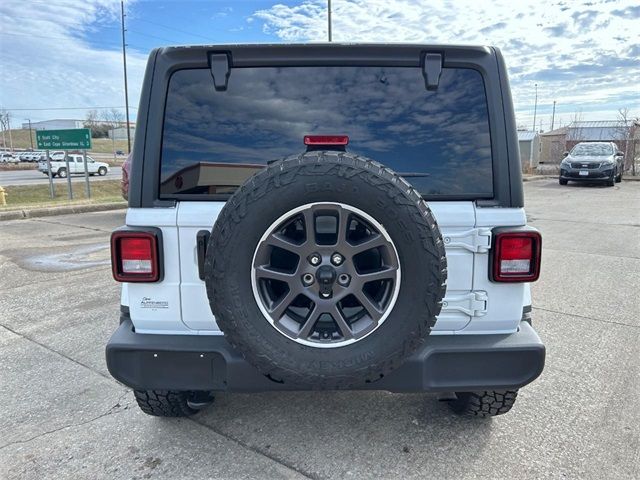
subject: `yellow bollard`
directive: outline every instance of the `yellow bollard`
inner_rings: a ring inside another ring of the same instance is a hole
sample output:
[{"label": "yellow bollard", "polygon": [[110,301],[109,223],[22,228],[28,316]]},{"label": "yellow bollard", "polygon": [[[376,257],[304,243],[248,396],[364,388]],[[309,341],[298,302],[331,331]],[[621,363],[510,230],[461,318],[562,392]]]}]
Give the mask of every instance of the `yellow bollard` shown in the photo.
[{"label": "yellow bollard", "polygon": [[6,206],[6,198],[8,195],[3,187],[0,186],[0,206]]}]

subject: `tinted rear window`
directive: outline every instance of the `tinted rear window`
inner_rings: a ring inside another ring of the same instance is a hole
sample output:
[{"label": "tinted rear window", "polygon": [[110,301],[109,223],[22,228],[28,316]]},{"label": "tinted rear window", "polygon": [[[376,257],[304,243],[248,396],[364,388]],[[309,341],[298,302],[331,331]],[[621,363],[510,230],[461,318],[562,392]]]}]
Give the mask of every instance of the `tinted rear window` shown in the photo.
[{"label": "tinted rear window", "polygon": [[305,151],[304,135],[349,135],[347,151],[368,157],[382,163],[403,175],[425,196],[493,197],[492,161],[486,95],[481,74],[473,69],[443,69],[439,87],[436,91],[426,91],[420,68],[402,67],[287,67],[235,68],[231,72],[227,91],[215,92],[210,70],[201,69],[176,71],[171,77],[166,104],[161,164],[161,195],[167,197],[182,194],[231,194],[244,180],[271,161]]}]

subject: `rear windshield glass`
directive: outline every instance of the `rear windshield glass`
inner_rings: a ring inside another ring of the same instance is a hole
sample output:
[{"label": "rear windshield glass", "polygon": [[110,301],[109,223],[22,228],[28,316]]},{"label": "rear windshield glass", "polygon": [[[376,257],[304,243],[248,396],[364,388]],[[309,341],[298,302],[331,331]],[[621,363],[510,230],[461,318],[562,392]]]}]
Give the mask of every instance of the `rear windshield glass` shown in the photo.
[{"label": "rear windshield glass", "polygon": [[410,67],[269,67],[232,69],[227,91],[215,91],[210,71],[206,69],[181,70],[174,73],[170,81],[165,112],[161,166],[161,196],[170,197],[177,194],[229,194],[268,162],[305,151],[304,135],[345,135],[349,137],[348,152],[365,156],[382,163],[402,175],[425,196],[452,196],[489,198],[493,196],[491,147],[486,97],[482,75],[473,69],[443,69],[438,90],[426,91],[421,69]]}]

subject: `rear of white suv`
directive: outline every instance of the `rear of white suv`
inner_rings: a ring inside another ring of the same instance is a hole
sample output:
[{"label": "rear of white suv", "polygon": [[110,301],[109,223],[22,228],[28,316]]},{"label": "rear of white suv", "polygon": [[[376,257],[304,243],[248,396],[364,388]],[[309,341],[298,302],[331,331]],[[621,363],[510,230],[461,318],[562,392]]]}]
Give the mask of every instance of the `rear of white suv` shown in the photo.
[{"label": "rear of white suv", "polygon": [[[123,283],[121,325],[107,347],[107,364],[114,377],[135,389],[139,404],[148,414],[187,415],[206,403],[213,391],[250,391],[340,388],[448,392],[453,410],[483,416],[505,413],[512,407],[518,389],[534,380],[544,367],[545,348],[531,326],[529,283],[539,278],[541,247],[540,233],[526,226],[513,114],[504,64],[498,50],[481,47],[385,46],[248,46],[161,49],[152,53],[147,69],[138,123],[131,169],[127,226],[115,232],[111,243],[114,277]],[[336,299],[337,313],[311,321],[312,311],[326,300]],[[386,269],[392,273],[353,292],[359,278]],[[340,225],[343,213],[348,218],[346,242],[327,240]],[[368,235],[386,240],[361,259],[360,250]],[[404,245],[402,237],[423,238],[424,249]],[[263,245],[275,239],[281,243],[262,260]],[[292,302],[276,310],[279,295]],[[392,198],[398,207],[385,207],[385,198]],[[360,271],[365,264],[378,270]],[[389,336],[398,337],[397,349]]]}]

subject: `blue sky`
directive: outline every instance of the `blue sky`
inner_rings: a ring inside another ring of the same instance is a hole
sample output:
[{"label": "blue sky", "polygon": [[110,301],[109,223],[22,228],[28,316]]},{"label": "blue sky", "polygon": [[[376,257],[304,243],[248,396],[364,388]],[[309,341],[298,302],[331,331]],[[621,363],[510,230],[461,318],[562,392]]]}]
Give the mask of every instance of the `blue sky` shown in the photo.
[{"label": "blue sky", "polygon": [[[535,1],[333,0],[334,21],[333,26],[334,42],[398,42],[484,44],[499,46],[504,52],[509,68],[518,122],[531,128],[534,99],[534,83],[538,84],[538,120],[548,131],[553,100],[558,102],[556,125],[570,122],[577,114],[582,120],[614,119],[618,109],[628,107],[635,116],[640,115],[640,6],[636,0],[539,0]],[[14,126],[27,119],[83,118],[90,107],[123,107],[120,35],[120,2],[113,0],[3,0],[0,4],[0,108],[10,109]],[[131,1],[126,1],[130,100],[134,120],[143,70],[149,50],[157,46],[206,43],[317,42],[326,40],[326,2],[322,0],[277,1],[257,0],[217,1]]]}]

